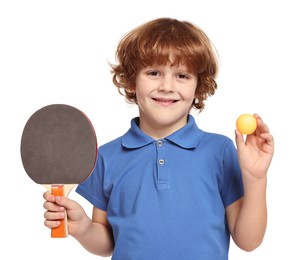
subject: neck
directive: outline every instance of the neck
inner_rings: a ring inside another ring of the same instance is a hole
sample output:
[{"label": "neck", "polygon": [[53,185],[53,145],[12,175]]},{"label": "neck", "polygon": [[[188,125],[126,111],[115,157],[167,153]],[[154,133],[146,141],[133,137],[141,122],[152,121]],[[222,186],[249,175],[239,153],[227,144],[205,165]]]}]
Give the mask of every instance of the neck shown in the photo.
[{"label": "neck", "polygon": [[141,117],[140,116],[140,121],[139,126],[142,131],[149,136],[156,140],[158,139],[162,139],[170,135],[185,126],[187,122],[187,117],[183,120],[181,119],[178,121],[174,123],[157,123],[150,120],[146,120],[145,118]]}]

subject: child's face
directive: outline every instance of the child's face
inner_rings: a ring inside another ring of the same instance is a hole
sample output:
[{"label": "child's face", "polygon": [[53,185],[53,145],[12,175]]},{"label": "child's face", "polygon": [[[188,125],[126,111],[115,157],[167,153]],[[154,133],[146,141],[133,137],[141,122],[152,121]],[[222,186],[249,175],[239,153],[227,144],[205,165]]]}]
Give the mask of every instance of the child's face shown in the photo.
[{"label": "child's face", "polygon": [[153,129],[169,129],[170,133],[179,129],[185,125],[187,121],[187,116],[195,98],[195,92],[197,84],[197,76],[194,74],[189,72],[186,66],[182,65],[172,65],[169,64],[165,65],[155,65],[144,68],[138,74],[136,80],[136,85],[135,89],[140,115],[140,127],[147,126]]}]

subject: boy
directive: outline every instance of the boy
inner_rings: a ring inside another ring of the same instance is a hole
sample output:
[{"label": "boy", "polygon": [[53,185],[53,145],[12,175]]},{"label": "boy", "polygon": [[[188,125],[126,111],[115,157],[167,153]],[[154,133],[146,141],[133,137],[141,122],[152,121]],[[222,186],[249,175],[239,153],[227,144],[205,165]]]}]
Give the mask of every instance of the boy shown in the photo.
[{"label": "boy", "polygon": [[129,131],[122,136],[100,147],[96,168],[90,177],[75,190],[93,204],[92,220],[87,216],[81,206],[68,198],[56,197],[47,192],[44,195],[45,201],[45,225],[50,228],[57,227],[64,216],[64,209],[67,209],[69,233],[75,238],[89,251],[95,254],[105,256],[112,255],[112,259],[158,260],[183,259],[206,259],[227,260],[230,236],[240,248],[250,252],[260,245],[264,236],[267,220],[266,193],[267,171],[273,156],[273,137],[260,117],[256,114],[257,124],[256,132],[247,136],[245,143],[242,134],[235,130],[237,150],[230,139],[222,135],[204,132],[197,127],[195,120],[190,114],[192,107],[202,111],[204,107],[204,101],[216,91],[217,85],[215,80],[218,68],[216,55],[208,38],[203,31],[188,22],[165,18],[161,18],[146,23],[128,33],[120,42],[117,49],[118,65],[112,65],[113,82],[129,103],[137,103],[139,110],[139,117],[132,119]]}]

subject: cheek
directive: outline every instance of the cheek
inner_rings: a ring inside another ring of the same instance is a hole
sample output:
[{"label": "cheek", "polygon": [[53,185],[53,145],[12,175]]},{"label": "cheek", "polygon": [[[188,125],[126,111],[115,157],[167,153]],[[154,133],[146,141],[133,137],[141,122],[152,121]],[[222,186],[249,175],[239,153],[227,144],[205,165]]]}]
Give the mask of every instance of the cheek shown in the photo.
[{"label": "cheek", "polygon": [[144,88],[140,86],[136,88],[135,89],[136,96],[139,102],[139,100],[143,100],[145,96],[146,98],[147,94],[147,88]]},{"label": "cheek", "polygon": [[192,102],[195,98],[195,88],[191,87],[193,88],[189,88],[186,92],[185,90],[182,94],[184,96],[185,100],[188,100]]},{"label": "cheek", "polygon": [[149,84],[149,81],[143,80],[138,80],[140,81],[136,81],[135,91],[138,98],[138,95],[141,99],[142,98],[149,95],[152,90],[152,86],[150,82]]}]

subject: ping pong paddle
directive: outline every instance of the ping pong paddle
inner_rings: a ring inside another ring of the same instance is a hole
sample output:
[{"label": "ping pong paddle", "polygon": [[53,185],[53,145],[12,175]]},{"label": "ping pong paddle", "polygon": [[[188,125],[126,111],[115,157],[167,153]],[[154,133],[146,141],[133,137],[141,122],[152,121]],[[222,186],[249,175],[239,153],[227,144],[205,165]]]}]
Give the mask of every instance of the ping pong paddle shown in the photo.
[{"label": "ping pong paddle", "polygon": [[[96,135],[93,125],[85,114],[77,108],[63,104],[52,104],[42,108],[33,113],[26,123],[21,138],[21,157],[24,169],[30,178],[35,182],[43,185],[54,195],[63,196],[67,196],[74,186],[84,181],[92,172],[95,165],[98,152]],[[61,219],[61,226],[51,229],[51,237],[64,237],[68,236],[67,221],[67,215],[62,221]]]}]

